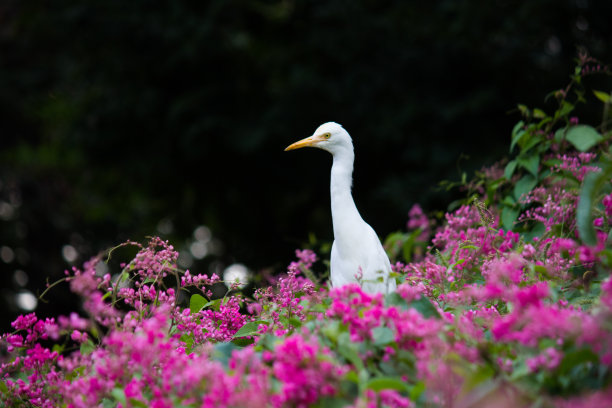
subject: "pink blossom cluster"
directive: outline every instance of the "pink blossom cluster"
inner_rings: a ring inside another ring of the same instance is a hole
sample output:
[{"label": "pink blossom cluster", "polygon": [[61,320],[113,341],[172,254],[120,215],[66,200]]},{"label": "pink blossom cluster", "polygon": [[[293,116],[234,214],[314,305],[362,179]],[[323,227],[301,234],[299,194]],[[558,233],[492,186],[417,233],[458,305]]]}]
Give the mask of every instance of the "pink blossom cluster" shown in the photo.
[{"label": "pink blossom cluster", "polygon": [[302,277],[298,276],[295,270],[289,270],[286,276],[278,279],[276,289],[271,287],[264,289],[258,289],[254,295],[255,302],[250,305],[250,309],[259,313],[260,317],[269,323],[266,325],[260,325],[261,332],[273,331],[277,335],[283,335],[291,332],[295,326],[292,322],[301,322],[306,319],[307,313],[301,303],[304,298],[315,295],[315,286],[308,280]]},{"label": "pink blossom cluster", "polygon": [[334,361],[332,353],[327,349],[320,346],[314,337],[300,335],[292,335],[276,348],[274,352],[264,352],[263,357],[265,361],[272,364],[272,371],[274,375],[283,384],[280,393],[272,398],[272,403],[277,406],[307,407],[322,398],[335,395],[338,387],[338,381],[347,371],[346,367]]},{"label": "pink blossom cluster", "polygon": [[[219,310],[206,309],[196,312],[176,306],[173,301],[151,301],[159,298],[158,292],[173,294],[172,288],[162,291],[149,285],[138,285],[140,303],[133,301],[133,293],[119,290],[134,308],[114,320],[115,325],[93,350],[69,353],[65,356],[40,345],[40,341],[58,337],[60,330],[88,329],[89,323],[75,314],[61,318],[59,327],[52,319],[40,320],[33,314],[21,316],[12,324],[18,333],[4,335],[2,339],[10,353],[25,351],[25,358],[20,356],[0,367],[9,392],[0,399],[9,405],[24,399],[37,406],[52,407],[63,405],[76,408],[98,406],[105,400],[116,399],[119,407],[129,407],[144,403],[152,407],[197,406],[243,406],[264,407],[307,406],[325,396],[335,394],[339,381],[346,371],[327,348],[311,343],[312,335],[297,333],[281,341],[276,352],[255,353],[253,347],[233,352],[227,363],[229,371],[213,357],[217,352],[210,342],[227,342],[249,318],[240,312],[239,298],[233,296],[219,303]],[[287,278],[279,279],[278,294],[269,303],[278,301],[277,308],[298,307],[294,299],[288,299],[293,290],[304,290],[309,286],[290,272]],[[100,289],[96,279],[84,279],[88,274],[75,270],[79,289],[88,294]],[[26,381],[21,379],[13,380],[11,375],[21,371],[31,372]],[[190,337],[191,344],[188,352],[185,341]],[[153,258],[156,252],[149,252]]]},{"label": "pink blossom cluster", "polygon": [[519,218],[519,222],[530,221],[540,222],[545,226],[547,231],[558,225],[563,226],[567,231],[575,227],[575,211],[578,198],[577,192],[567,189],[561,184],[555,184],[554,186],[548,187],[537,187],[526,195],[522,197],[520,202],[526,206],[530,206]]},{"label": "pink blossom cluster", "polygon": [[[18,332],[2,336],[9,352],[20,355],[1,366],[8,392],[2,398],[7,404],[26,399],[46,408],[64,403],[69,407],[99,406],[103,401],[117,401],[117,406],[188,407],[236,407],[248,402],[252,407],[306,407],[325,399],[335,399],[349,406],[369,406],[413,407],[415,401],[397,388],[373,390],[366,385],[377,380],[359,379],[361,367],[382,366],[408,389],[424,387],[419,394],[433,405],[448,406],[467,392],[465,367],[493,364],[504,376],[517,376],[524,365],[524,376],[553,375],[563,362],[566,354],[572,347],[589,348],[604,367],[612,367],[612,332],[606,323],[612,316],[612,282],[609,277],[601,283],[601,307],[593,310],[581,309],[559,296],[559,283],[571,281],[568,274],[554,275],[548,260],[555,254],[570,267],[581,263],[585,246],[572,238],[552,237],[525,244],[516,233],[495,228],[497,221],[484,226],[478,208],[465,206],[446,216],[448,222],[436,232],[431,251],[420,263],[394,265],[405,281],[390,298],[364,293],[356,284],[321,292],[297,271],[317,260],[311,251],[297,252],[300,261],[272,287],[257,292],[257,308],[245,315],[241,296],[233,295],[199,311],[176,305],[175,289],[163,286],[163,274],[174,273],[172,264],[140,259],[140,266],[130,278],[131,286],[116,289],[116,296],[132,308],[123,313],[101,293],[115,293],[108,277],[96,277],[94,264],[87,264],[83,271],[75,269],[69,279],[74,290],[87,295],[102,294],[98,308],[89,308],[91,321],[75,315],[41,321],[33,315],[20,316],[13,325]],[[255,342],[228,355],[226,363],[216,357],[219,345],[230,344],[240,327],[253,321],[265,322]],[[62,353],[42,347],[40,341],[56,339],[65,332],[75,344],[82,344],[80,352]],[[213,278],[194,277],[184,271],[181,288],[214,282]],[[606,249],[604,239],[599,247],[591,248],[589,268],[601,263],[600,253]],[[92,323],[108,322],[108,333],[101,337],[92,336]],[[362,393],[350,394],[351,384],[364,382]],[[499,346],[494,355],[483,355],[493,342]],[[27,380],[13,378],[18,371],[29,372]],[[155,258],[157,252],[146,246],[146,255]],[[166,248],[164,241],[154,241],[153,247]],[[541,280],[544,272],[559,280]],[[100,306],[114,311],[100,315]],[[607,398],[604,390],[597,397]],[[159,281],[144,283],[145,278]],[[168,252],[160,251],[165,260]]]},{"label": "pink blossom cluster", "polygon": [[[500,165],[482,171],[476,190],[482,194],[447,214],[437,228],[417,204],[411,208],[402,245],[418,240],[420,253],[409,262],[394,261],[392,268],[398,282],[397,291],[387,295],[365,293],[358,284],[329,289],[319,283],[311,268],[319,258],[311,249],[296,250],[296,260],[271,285],[256,289],[252,297],[234,287],[221,298],[214,298],[210,287],[220,281],[217,275],[194,274],[177,268],[178,252],[166,241],[153,237],[146,245],[130,242],[120,245],[136,247],[139,252],[115,274],[98,274],[101,255],[65,274],[71,290],[83,299],[84,317],[76,313],[42,320],[34,314],[19,316],[13,323],[13,332],[0,335],[0,406],[161,408],[182,407],[309,407],[314,406],[383,407],[519,406],[612,407],[612,195],[608,184],[588,193],[593,197],[593,213],[577,221],[581,183],[588,173],[609,165],[609,158],[595,146],[592,152],[573,152],[569,146],[555,146],[540,163],[538,184],[517,201],[511,180],[498,182],[504,176]],[[512,231],[500,228],[503,207],[521,212]]]},{"label": "pink blossom cluster", "polygon": [[[9,406],[22,400],[29,401],[32,405],[47,408],[55,407],[59,400],[52,394],[62,376],[55,364],[63,358],[59,353],[41,345],[41,341],[58,338],[59,329],[53,318],[38,319],[34,313],[25,315],[19,316],[11,325],[17,332],[3,335],[2,339],[6,345],[6,350],[11,353],[21,350],[25,350],[25,355],[21,355],[7,362],[3,362],[0,366],[0,372],[5,374],[3,380],[8,390],[6,399],[1,400]],[[27,377],[23,378],[9,376],[20,372],[27,373]]]},{"label": "pink blossom cluster", "polygon": [[218,352],[210,346],[205,345],[191,353],[185,353],[179,335],[170,335],[171,312],[159,307],[133,331],[114,331],[104,338],[102,345],[91,354],[85,370],[75,380],[64,382],[59,390],[69,407],[80,408],[96,406],[106,398],[117,398],[117,389],[121,388],[118,407],[133,407],[137,403],[158,408],[169,408],[177,406],[210,407],[234,407],[247,405],[251,407],[284,407],[289,406],[304,407],[324,396],[334,394],[337,381],[343,374],[343,368],[335,362],[330,353],[297,334],[281,341],[275,353],[258,353],[252,348],[237,350],[229,357],[226,367],[212,357]]},{"label": "pink blossom cluster", "polygon": [[175,311],[174,318],[179,332],[193,336],[194,343],[199,344],[212,340],[217,341],[230,341],[235,333],[248,321],[248,317],[240,312],[241,306],[239,297],[230,297],[225,301],[220,302],[218,310],[210,309],[207,308],[198,312],[192,312],[188,309],[185,309],[181,312]]},{"label": "pink blossom cluster", "polygon": [[446,225],[438,229],[432,241],[433,246],[444,256],[444,262],[440,263],[431,255],[425,258],[424,263],[410,265],[411,270],[422,268],[427,278],[436,283],[450,283],[463,278],[464,272],[478,265],[483,261],[495,255],[509,252],[516,248],[520,235],[511,231],[506,231],[497,228],[499,222],[498,217],[491,214],[482,214],[482,211],[475,206],[468,206],[464,205],[453,213],[446,213]]},{"label": "pink blossom cluster", "polygon": [[608,219],[609,223],[612,219],[612,193],[609,193],[611,194],[605,196],[602,201],[602,203],[604,207],[605,214]]},{"label": "pink blossom cluster", "polygon": [[267,324],[260,324],[260,332],[273,332],[277,335],[282,335],[292,332],[296,325],[291,322],[303,322],[308,316],[301,301],[316,296],[314,283],[302,275],[305,271],[309,271],[317,257],[313,250],[304,250],[296,250],[296,256],[298,260],[290,263],[287,274],[277,279],[275,288],[271,286],[255,290],[254,301],[249,304],[249,310],[259,316],[259,320],[266,320]]},{"label": "pink blossom cluster", "polygon": [[303,272],[304,269],[310,269],[315,262],[317,261],[317,257],[315,252],[309,249],[299,250],[299,249],[295,252],[298,260],[290,263],[288,267],[288,272],[293,272],[297,275]]},{"label": "pink blossom cluster", "polygon": [[582,182],[587,174],[591,172],[596,172],[600,171],[600,168],[590,165],[597,157],[596,153],[586,152],[572,152],[574,153],[557,154],[556,159],[560,161],[560,163],[554,165],[552,170],[556,172],[567,172],[580,182]]},{"label": "pink blossom cluster", "polygon": [[422,231],[417,240],[424,241],[429,238],[431,231],[430,221],[419,204],[414,204],[409,211],[408,216],[407,228],[409,231],[418,229]]},{"label": "pink blossom cluster", "polygon": [[549,347],[541,354],[535,357],[527,359],[526,363],[529,368],[531,372],[536,372],[542,368],[543,369],[551,371],[558,367],[560,363],[563,356],[558,350],[553,347]]}]

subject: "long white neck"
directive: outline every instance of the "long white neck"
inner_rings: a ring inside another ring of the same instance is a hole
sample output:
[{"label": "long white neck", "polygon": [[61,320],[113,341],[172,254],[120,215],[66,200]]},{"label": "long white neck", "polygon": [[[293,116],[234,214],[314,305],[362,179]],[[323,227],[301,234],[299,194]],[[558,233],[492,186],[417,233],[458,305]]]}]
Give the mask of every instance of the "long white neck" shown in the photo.
[{"label": "long white neck", "polygon": [[354,156],[353,149],[347,149],[335,153],[333,157],[333,163],[331,171],[330,187],[331,201],[331,207],[333,223],[334,235],[337,245],[341,247],[344,242],[350,242],[355,228],[363,221],[356,207],[351,193]]}]

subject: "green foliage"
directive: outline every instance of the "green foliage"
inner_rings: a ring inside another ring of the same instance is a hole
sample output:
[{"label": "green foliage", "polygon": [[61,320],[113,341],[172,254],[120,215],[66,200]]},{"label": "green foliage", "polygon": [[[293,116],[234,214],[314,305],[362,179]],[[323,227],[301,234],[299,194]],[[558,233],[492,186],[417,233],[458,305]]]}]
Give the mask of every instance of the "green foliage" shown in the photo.
[{"label": "green foliage", "polygon": [[410,390],[410,388],[405,382],[398,378],[388,377],[378,377],[368,381],[366,385],[366,389],[370,389],[376,391],[380,391],[388,389],[392,389],[406,392]]},{"label": "green foliage", "polygon": [[425,297],[421,297],[408,303],[408,307],[416,310],[422,315],[427,318],[435,318],[439,319],[441,318],[438,311],[431,302],[430,300]]},{"label": "green foliage", "polygon": [[[585,102],[583,83],[583,78],[593,60],[582,53],[577,60],[577,65],[569,83],[566,87],[550,94],[557,106],[553,113],[549,114],[538,108],[531,109],[524,105],[518,105],[518,111],[523,119],[516,123],[511,133],[510,152],[516,155],[505,166],[503,174],[505,180],[483,178],[477,185],[484,185],[488,202],[494,201],[496,196],[500,197],[501,205],[500,211],[502,225],[508,230],[513,230],[529,235],[539,227],[537,223],[517,223],[518,216],[528,208],[529,204],[521,201],[544,179],[557,171],[559,177],[565,177],[570,185],[576,185],[574,176],[568,172],[559,172],[556,167],[560,162],[551,157],[551,148],[559,149],[559,155],[572,147],[581,152],[591,151],[604,140],[609,139],[610,133],[605,126],[608,121],[608,102],[602,91],[596,91],[595,96],[605,103],[602,120],[599,130],[591,126],[573,123],[576,118],[572,116],[579,105]],[[577,218],[584,234],[588,232],[586,215],[591,211],[580,210],[582,215]],[[588,242],[593,242],[593,233],[591,225],[590,235],[585,235]],[[585,186],[585,194],[592,189],[590,180]],[[589,204],[584,201],[581,208]],[[605,176],[601,175],[601,180],[605,180]],[[596,177],[592,175],[587,178]]]},{"label": "green foliage", "polygon": [[[254,212],[262,219],[274,219],[280,192],[260,192],[262,178],[274,187],[292,178],[276,169],[267,173],[265,157],[252,152],[280,144],[286,134],[312,126],[286,119],[294,116],[287,106],[314,106],[314,115],[334,111],[338,97],[355,102],[340,116],[361,126],[363,134],[385,135],[390,145],[409,145],[400,162],[409,162],[428,176],[437,165],[418,143],[436,134],[462,135],[462,129],[449,125],[464,119],[463,130],[483,141],[490,135],[469,113],[500,99],[484,88],[456,94],[437,69],[447,56],[445,44],[460,44],[456,62],[476,53],[490,57],[486,43],[480,50],[482,36],[470,30],[477,6],[455,2],[424,5],[455,24],[444,24],[441,47],[427,50],[427,59],[403,46],[410,26],[425,38],[432,32],[428,24],[410,4],[397,3],[379,20],[364,4],[274,4],[252,3],[235,13],[219,1],[195,6],[177,5],[172,16],[178,23],[167,27],[156,23],[157,10],[148,6],[138,11],[143,21],[113,20],[112,33],[141,33],[114,47],[92,47],[87,37],[62,42],[62,46],[110,53],[110,59],[67,58],[68,73],[56,67],[58,94],[47,98],[52,86],[20,108],[40,115],[40,147],[19,141],[2,156],[19,170],[32,167],[33,175],[69,170],[79,175],[58,177],[85,186],[67,212],[88,209],[86,221],[106,223],[110,213],[124,226],[141,221],[123,208],[138,208],[150,230],[165,212],[163,202],[149,199],[157,193],[171,198],[177,212],[233,228],[218,228],[246,243],[266,242],[259,228],[245,228]],[[245,297],[232,291],[217,300],[209,293],[191,295],[185,320],[198,328],[184,333],[173,320],[147,339],[168,341],[158,351],[172,357],[207,358],[224,366],[218,373],[228,381],[237,370],[233,357],[250,350],[262,363],[270,394],[279,395],[282,373],[271,374],[286,356],[282,350],[289,340],[299,338],[305,341],[288,362],[300,370],[333,366],[339,372],[334,396],[312,404],[321,407],[366,404],[361,398],[392,390],[418,407],[458,402],[435,400],[453,386],[452,399],[503,390],[504,383],[521,391],[529,403],[546,405],[556,400],[610,387],[612,376],[599,351],[576,341],[583,333],[537,333],[541,340],[504,338],[492,329],[513,326],[509,318],[534,305],[571,305],[577,316],[603,316],[602,282],[609,276],[612,259],[609,219],[603,216],[602,198],[610,192],[609,107],[612,93],[597,90],[592,94],[604,105],[601,126],[578,124],[576,113],[588,101],[582,83],[593,61],[582,54],[568,86],[549,95],[555,108],[516,107],[522,119],[511,129],[510,160],[470,181],[464,171],[460,184],[468,193],[456,202],[472,210],[471,228],[480,233],[479,239],[455,237],[447,250],[431,242],[430,222],[389,236],[384,242],[392,260],[413,264],[398,266],[397,279],[406,286],[384,298],[312,290],[319,283],[311,268],[300,268],[309,286],[293,276],[282,278],[276,288],[281,294],[259,289],[254,297],[262,309],[252,315],[244,313]],[[576,213],[554,225],[527,215],[535,206],[534,190],[560,184],[567,209],[578,203]],[[65,11],[49,10],[53,22],[85,21],[107,34],[110,12],[89,13],[91,6],[74,4]],[[561,250],[556,261],[569,270],[556,271],[548,263],[547,247],[532,260],[527,254],[534,239],[571,237],[573,254]],[[530,20],[514,27],[518,20],[499,11],[494,4],[495,12],[509,22],[487,37],[488,47],[522,38],[532,40],[528,30],[539,25]],[[150,40],[177,51],[161,65],[158,58],[144,55],[147,71],[128,57]],[[498,268],[520,271],[520,278],[503,276],[486,289],[513,292],[492,295],[477,293],[492,277],[485,275],[485,262],[508,261]],[[120,303],[119,287],[134,284],[135,265],[130,263],[118,273],[104,299],[111,308]],[[603,171],[585,175],[563,167],[562,154],[593,153],[592,166]],[[127,397],[124,384],[117,382],[101,401],[102,406],[149,406],[144,402]],[[235,160],[254,171],[241,181],[218,169],[221,156],[225,167]],[[496,71],[475,65],[464,83],[471,86]],[[236,192],[243,189],[251,196],[266,196],[262,208],[255,202],[248,213]],[[353,47],[338,39],[339,22],[349,22],[360,29],[350,30]],[[80,357],[87,359],[102,345],[88,339],[79,344]],[[320,56],[327,64],[294,64],[296,48],[302,56]],[[293,194],[302,204],[312,200],[312,189],[297,185]],[[408,124],[417,126],[413,143],[395,139]],[[371,39],[379,55],[364,62],[362,43]],[[412,119],[427,112],[439,112],[437,131],[431,119],[416,125]],[[312,16],[320,30],[300,31],[303,15]],[[446,91],[432,103],[427,99],[432,81]],[[406,199],[396,188],[382,196],[395,199],[404,212]],[[595,245],[601,246],[595,262],[577,263]],[[282,45],[294,30],[299,31],[302,47]],[[226,190],[227,202],[208,202],[209,192]],[[88,373],[81,367],[68,375],[69,382],[86,378]],[[549,349],[561,358],[555,363],[538,361]],[[199,394],[215,381],[206,380],[190,384]],[[517,7],[518,17],[542,3],[536,1]],[[138,283],[167,289],[156,276]],[[496,66],[514,70],[513,58],[503,57]],[[114,188],[120,195],[116,203],[101,199]],[[164,159],[143,164],[134,157],[155,158],[161,151]],[[538,314],[524,314],[523,326],[537,321]],[[390,159],[380,172],[392,173],[397,163]],[[396,116],[394,99],[409,99]],[[132,327],[119,333],[138,337],[142,332]],[[249,383],[249,373],[236,382],[237,389]],[[240,324],[228,330],[230,311]],[[181,178],[164,173],[166,168],[181,170]],[[1,380],[0,391],[5,397],[12,390]],[[119,151],[130,159],[114,166]],[[497,231],[499,227],[520,232],[520,236]],[[413,88],[412,79],[432,75]],[[174,407],[189,406],[170,395]],[[30,381],[24,372],[16,372],[13,378]],[[154,307],[159,305],[159,292],[149,300]],[[373,77],[386,79],[357,87]],[[549,294],[535,293],[542,282]],[[151,366],[164,375],[160,360]],[[393,43],[378,42],[376,37],[393,38]],[[608,334],[609,326],[605,319],[600,332]],[[352,65],[351,76],[338,68]],[[607,243],[601,240],[601,230],[609,233]],[[180,355],[168,352],[180,343]],[[246,26],[267,28],[248,33]],[[310,345],[321,348],[299,355]],[[89,166],[83,173],[74,171],[85,163]],[[133,321],[148,317],[143,310]],[[376,103],[376,95],[383,95],[384,103]],[[133,94],[119,91],[134,86]],[[44,39],[44,29],[33,36]],[[119,73],[115,61],[124,62]],[[64,344],[53,349],[65,353]],[[474,143],[484,150],[491,145]]]},{"label": "green foliage", "polygon": [[[210,226],[227,248],[222,260],[234,259],[257,268],[288,263],[293,249],[310,230],[328,241],[331,237],[325,181],[328,164],[325,157],[300,159],[292,164],[279,152],[296,135],[308,135],[323,119],[342,122],[355,137],[357,157],[355,187],[364,217],[381,232],[393,231],[411,204],[418,200],[426,209],[440,209],[456,197],[430,188],[441,179],[454,178],[457,157],[464,152],[471,157],[466,174],[502,153],[511,119],[503,113],[517,96],[526,101],[539,100],[541,92],[563,82],[575,43],[584,44],[604,60],[611,58],[608,2],[561,2],[550,8],[550,0],[522,2],[375,2],[363,0],[293,1],[248,1],[164,2],[107,0],[46,2],[8,0],[5,6],[6,30],[0,35],[3,57],[0,61],[0,122],[3,126],[0,159],[1,200],[19,207],[2,232],[3,245],[30,251],[14,265],[0,264],[4,275],[18,269],[29,272],[31,289],[60,278],[66,265],[56,246],[71,243],[85,260],[98,249],[128,237],[137,239],[154,233],[161,220],[174,226],[162,234],[187,251],[188,243],[181,242],[201,223]],[[196,261],[193,270],[206,271],[213,255]],[[588,21],[588,30],[576,29],[576,21]],[[557,40],[563,45],[557,50],[546,47]],[[295,178],[307,170],[312,177]],[[15,291],[7,279],[5,290]]]},{"label": "green foliage", "polygon": [[569,128],[565,134],[565,138],[571,143],[573,144],[576,149],[582,152],[586,152],[603,140],[603,138],[596,129],[590,126],[586,125],[577,125]]},{"label": "green foliage", "polygon": [[423,241],[419,239],[423,231],[419,229],[417,229],[408,233],[396,232],[388,235],[383,244],[386,249],[390,259],[392,262],[401,258],[409,263],[413,258],[414,252],[418,246],[422,250],[425,246]]},{"label": "green foliage", "polygon": [[593,246],[597,243],[596,231],[593,224],[594,216],[595,204],[600,201],[604,194],[612,191],[610,184],[610,180],[612,177],[612,162],[608,159],[603,165],[602,172],[591,173],[586,176],[583,183],[579,198],[576,217],[578,230],[581,238],[586,244]]},{"label": "green foliage", "polygon": [[255,335],[259,333],[259,326],[263,324],[267,324],[269,322],[260,320],[258,321],[253,321],[245,323],[232,337],[237,338],[251,336]]},{"label": "green foliage", "polygon": [[214,308],[218,311],[221,299],[209,300],[198,294],[194,294],[190,297],[190,301],[189,305],[191,313],[196,313],[208,307]]}]

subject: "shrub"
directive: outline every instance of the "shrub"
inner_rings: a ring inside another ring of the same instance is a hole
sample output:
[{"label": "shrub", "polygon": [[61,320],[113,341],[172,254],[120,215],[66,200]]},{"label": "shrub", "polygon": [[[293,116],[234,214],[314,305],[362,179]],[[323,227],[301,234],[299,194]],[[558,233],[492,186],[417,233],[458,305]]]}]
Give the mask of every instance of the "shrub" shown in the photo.
[{"label": "shrub", "polygon": [[[437,224],[416,205],[410,212],[407,230],[390,235],[386,242],[399,288],[388,296],[366,294],[356,285],[330,289],[317,283],[311,268],[317,257],[311,250],[296,250],[297,259],[273,285],[259,289],[248,299],[234,286],[223,298],[213,299],[210,287],[220,279],[177,269],[178,252],[166,241],[153,237],[144,245],[129,241],[120,247],[137,247],[138,253],[113,277],[97,273],[103,255],[66,274],[72,291],[81,296],[86,317],[75,314],[40,320],[35,314],[21,316],[13,322],[14,332],[1,335],[4,349],[0,400],[3,406],[20,407],[276,407],[563,406],[612,406],[611,370],[612,366],[612,184],[609,111],[612,95],[598,91],[593,94],[604,103],[602,123],[596,128],[582,123],[573,115],[576,105],[585,101],[583,77],[608,70],[586,55],[580,55],[569,86],[550,95],[558,104],[553,114],[519,105],[522,118],[513,129],[510,149],[513,159],[482,170],[472,181],[462,184],[467,197]],[[190,294],[188,306],[179,300]]]}]

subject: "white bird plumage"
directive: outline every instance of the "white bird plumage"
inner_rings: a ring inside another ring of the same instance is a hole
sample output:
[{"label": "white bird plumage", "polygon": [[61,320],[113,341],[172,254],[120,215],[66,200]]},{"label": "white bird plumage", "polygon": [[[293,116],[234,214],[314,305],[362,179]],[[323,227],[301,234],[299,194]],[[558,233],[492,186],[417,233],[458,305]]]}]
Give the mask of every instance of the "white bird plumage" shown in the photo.
[{"label": "white bird plumage", "polygon": [[363,220],[356,207],[351,192],[353,167],[355,158],[351,136],[340,124],[329,122],[320,126],[313,135],[290,145],[284,150],[291,150],[309,146],[325,150],[332,154],[333,158],[330,181],[331,208],[334,236],[334,242],[332,246],[330,264],[330,271],[332,287],[339,287],[347,284],[360,282],[363,290],[369,293],[389,293],[396,289],[395,279],[389,276],[391,272],[390,262],[375,231]]}]

